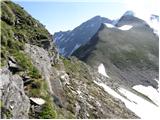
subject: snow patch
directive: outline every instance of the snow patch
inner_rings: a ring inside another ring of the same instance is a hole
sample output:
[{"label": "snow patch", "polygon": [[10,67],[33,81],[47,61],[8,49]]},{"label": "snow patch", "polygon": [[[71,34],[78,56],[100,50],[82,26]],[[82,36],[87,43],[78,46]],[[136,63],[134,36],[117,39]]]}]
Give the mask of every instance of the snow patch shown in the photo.
[{"label": "snow patch", "polygon": [[128,25],[124,25],[118,28],[119,29],[124,31],[129,30],[134,26]]},{"label": "snow patch", "polygon": [[108,78],[110,77],[106,74],[106,73],[104,65],[101,63],[98,67],[98,72]]},{"label": "snow patch", "polygon": [[109,28],[115,28],[115,26],[111,24],[107,23],[103,23]]},{"label": "snow patch", "polygon": [[146,87],[142,85],[137,85],[132,88],[139,92],[149,97],[152,101],[158,105],[159,105],[160,95],[158,91],[151,86]]},{"label": "snow patch", "polygon": [[158,83],[159,81],[156,77],[154,80]]},{"label": "snow patch", "polygon": [[124,25],[120,27],[117,27],[113,25],[108,23],[103,23],[109,28],[114,28],[125,31],[128,30],[129,30],[134,26],[130,25]]}]

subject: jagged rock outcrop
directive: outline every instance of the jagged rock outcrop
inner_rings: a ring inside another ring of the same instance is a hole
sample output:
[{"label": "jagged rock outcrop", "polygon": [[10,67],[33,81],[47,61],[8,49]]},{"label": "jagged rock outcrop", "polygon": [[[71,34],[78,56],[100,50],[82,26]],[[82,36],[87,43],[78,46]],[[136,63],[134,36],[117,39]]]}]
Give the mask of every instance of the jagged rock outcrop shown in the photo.
[{"label": "jagged rock outcrop", "polygon": [[[55,71],[53,67],[52,66],[58,63],[52,62],[55,61],[56,57],[52,55],[51,57],[49,54],[49,52],[44,49],[34,45],[26,44],[25,45],[25,50],[24,50],[31,59],[33,63],[40,72],[44,80],[47,81],[48,86],[49,90],[49,92],[51,95],[55,95],[60,97],[63,96],[64,93],[62,87],[61,83],[59,78],[57,77],[59,73]],[[65,99],[64,97],[63,99]]]},{"label": "jagged rock outcrop", "polygon": [[28,116],[30,106],[30,102],[28,96],[25,95],[24,89],[23,82],[22,78],[18,75],[17,74],[13,75],[9,70],[8,68],[1,68],[0,71],[1,72],[0,87],[1,91],[0,89],[1,111],[1,118],[5,118],[7,119],[11,118],[18,119],[25,119],[29,118],[29,114]]}]

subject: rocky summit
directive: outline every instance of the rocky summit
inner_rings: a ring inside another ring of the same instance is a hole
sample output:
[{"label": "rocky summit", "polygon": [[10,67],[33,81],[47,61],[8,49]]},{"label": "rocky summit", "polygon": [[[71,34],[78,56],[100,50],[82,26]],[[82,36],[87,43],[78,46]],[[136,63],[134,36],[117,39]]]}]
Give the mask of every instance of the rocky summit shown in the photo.
[{"label": "rocky summit", "polygon": [[[0,84],[0,105],[1,113],[0,115],[2,119],[92,119],[108,119],[112,118],[117,119],[121,118],[125,119],[150,118],[150,113],[154,110],[154,118],[159,115],[158,108],[159,104],[157,99],[158,79],[158,38],[153,32],[151,28],[142,20],[131,15],[128,22],[127,31],[124,22],[126,18],[121,18],[115,26],[111,20],[98,16],[95,17],[71,31],[57,33],[54,35],[55,41],[45,27],[45,26],[35,19],[22,7],[10,1],[1,1],[1,66],[0,71],[1,75]],[[143,109],[148,109],[147,113],[143,114]],[[70,42],[70,44],[66,44],[66,40]],[[76,43],[81,44],[80,46],[76,46]],[[78,37],[77,41],[72,40]],[[135,24],[131,24],[133,20]],[[149,94],[151,90],[153,94]],[[142,87],[144,91],[142,93]]]}]

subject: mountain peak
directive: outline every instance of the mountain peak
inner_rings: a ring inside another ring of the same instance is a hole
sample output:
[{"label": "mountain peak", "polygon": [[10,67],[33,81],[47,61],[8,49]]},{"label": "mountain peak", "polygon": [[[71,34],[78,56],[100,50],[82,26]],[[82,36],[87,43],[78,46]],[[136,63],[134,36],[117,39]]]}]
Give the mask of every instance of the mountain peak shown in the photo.
[{"label": "mountain peak", "polygon": [[[112,23],[112,20],[111,20],[107,18],[102,17],[98,15],[94,17],[83,23],[71,31],[66,33],[66,32],[61,33],[59,32],[54,34],[54,41],[57,46],[58,46],[59,52],[62,55],[66,57],[70,56],[73,52],[81,46],[87,43],[97,32],[101,27],[102,23]],[[66,46],[65,42],[68,43],[70,44]]]},{"label": "mountain peak", "polygon": [[98,22],[99,21],[103,23],[111,23],[113,21],[107,18],[103,17],[102,17],[99,15],[96,16],[88,20],[89,21],[93,21]]},{"label": "mountain peak", "polygon": [[129,10],[127,11],[122,15],[125,16],[134,16],[135,14],[133,11]]},{"label": "mountain peak", "polygon": [[101,18],[101,16],[99,15],[97,15],[92,18]]}]

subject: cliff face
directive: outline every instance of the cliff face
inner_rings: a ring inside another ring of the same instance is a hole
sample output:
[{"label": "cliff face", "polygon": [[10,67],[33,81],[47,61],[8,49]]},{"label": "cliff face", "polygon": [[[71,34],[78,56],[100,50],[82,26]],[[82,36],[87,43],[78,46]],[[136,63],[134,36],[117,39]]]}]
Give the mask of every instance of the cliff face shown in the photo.
[{"label": "cliff face", "polygon": [[0,96],[1,118],[18,118],[16,119],[25,118],[138,118],[138,116],[126,108],[125,104],[105,91],[102,87],[98,85],[100,82],[104,82],[114,90],[118,87],[117,83],[103,76],[89,66],[75,58],[66,59],[59,56],[52,42],[50,35],[43,25],[33,18],[20,6],[9,1],[1,2],[2,7],[1,14],[1,63]]}]

